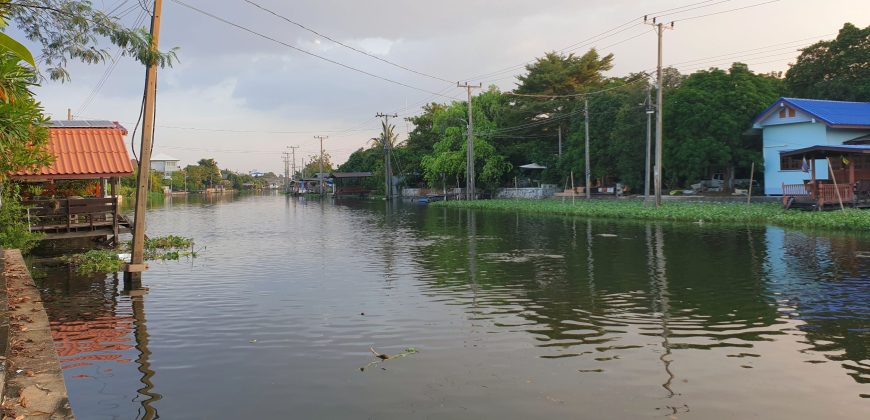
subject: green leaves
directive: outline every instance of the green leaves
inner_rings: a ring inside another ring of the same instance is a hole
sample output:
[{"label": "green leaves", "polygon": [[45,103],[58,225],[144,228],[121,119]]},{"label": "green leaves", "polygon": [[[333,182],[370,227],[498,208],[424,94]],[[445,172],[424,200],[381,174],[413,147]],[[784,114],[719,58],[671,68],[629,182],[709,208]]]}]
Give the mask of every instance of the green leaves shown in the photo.
[{"label": "green leaves", "polygon": [[36,63],[30,51],[23,45],[14,39],[2,32],[0,32],[0,47],[5,49],[21,60],[36,68]]},{"label": "green leaves", "polygon": [[803,98],[854,101],[870,101],[870,26],[862,29],[847,22],[840,31],[836,39],[827,41],[821,41],[804,49],[794,65],[786,72],[786,81],[791,95]]}]

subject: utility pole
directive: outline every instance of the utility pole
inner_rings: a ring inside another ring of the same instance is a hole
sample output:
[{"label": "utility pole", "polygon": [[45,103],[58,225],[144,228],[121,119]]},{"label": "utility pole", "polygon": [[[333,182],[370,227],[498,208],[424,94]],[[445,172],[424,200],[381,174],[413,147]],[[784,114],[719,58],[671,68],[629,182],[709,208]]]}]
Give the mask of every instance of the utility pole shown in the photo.
[{"label": "utility pole", "polygon": [[588,98],[584,97],[584,106],[585,128],[585,194],[587,199],[591,199],[591,176],[590,161],[589,138],[589,119]]},{"label": "utility pole", "polygon": [[661,23],[657,23],[655,16],[650,23],[645,15],[644,23],[654,26],[656,28],[658,41],[657,60],[657,73],[656,120],[656,137],[654,177],[655,202],[657,207],[661,206],[662,198],[661,194],[662,184],[662,164],[663,142],[662,134],[663,130],[663,74],[662,70],[663,52],[663,34],[665,29],[673,29],[675,25],[673,21],[666,25]]},{"label": "utility pole", "polygon": [[324,191],[323,182],[323,140],[328,138],[328,136],[314,136],[315,139],[319,139],[320,143],[320,150],[319,169],[319,173],[318,177],[319,183],[319,187],[321,198],[323,198]]},{"label": "utility pole", "polygon": [[299,146],[288,146],[287,148],[291,149],[292,158],[291,165],[291,178],[296,175],[295,156],[295,149],[299,148]]},{"label": "utility pole", "polygon": [[289,192],[289,177],[290,173],[289,166],[289,161],[290,153],[286,152],[282,152],[282,156],[284,165],[284,189],[285,193]]},{"label": "utility pole", "polygon": [[562,133],[561,122],[558,128],[558,155],[560,159],[562,155]]},{"label": "utility pole", "polygon": [[655,112],[651,98],[651,88],[649,85],[647,91],[647,96],[645,104],[645,111],[647,115],[646,142],[645,165],[644,192],[644,203],[648,205],[650,192],[651,156],[652,151],[651,136],[651,122],[652,116]]},{"label": "utility pole", "polygon": [[461,84],[457,81],[457,87],[463,87],[467,89],[467,104],[468,110],[467,133],[467,152],[466,175],[466,200],[475,200],[475,168],[474,157],[473,128],[472,88],[482,88],[482,83],[475,85],[467,83]]},{"label": "utility pole", "polygon": [[389,118],[398,118],[397,114],[391,114],[377,113],[376,117],[384,119],[382,139],[384,150],[384,156],[385,162],[384,166],[385,174],[385,199],[389,200],[393,198],[393,191],[394,187],[392,182],[393,175],[391,159],[392,148],[389,124]]},{"label": "utility pole", "polygon": [[[148,65],[146,75],[146,84],[144,104],[144,113],[140,151],[139,171],[137,179],[137,192],[136,205],[133,229],[133,238],[131,254],[131,263],[125,266],[125,280],[138,280],[146,267],[144,260],[145,218],[150,176],[150,164],[155,118],[155,104],[157,85],[157,62],[152,60]],[[160,25],[162,6],[162,0],[154,0],[151,28],[151,52],[156,53],[159,47]]]}]

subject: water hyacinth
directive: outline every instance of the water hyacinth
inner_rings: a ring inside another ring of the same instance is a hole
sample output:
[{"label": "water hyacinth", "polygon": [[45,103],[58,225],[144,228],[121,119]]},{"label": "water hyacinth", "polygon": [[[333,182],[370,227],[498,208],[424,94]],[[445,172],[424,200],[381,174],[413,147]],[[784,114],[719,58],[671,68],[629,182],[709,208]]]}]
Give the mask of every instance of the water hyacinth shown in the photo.
[{"label": "water hyacinth", "polygon": [[740,203],[687,203],[683,202],[665,203],[659,209],[652,206],[645,206],[641,201],[617,200],[577,200],[575,204],[552,200],[479,200],[475,201],[450,201],[433,203],[432,206],[472,209],[520,212],[536,214],[547,214],[602,218],[637,220],[655,220],[680,222],[746,224],[764,225],[768,224],[786,227],[814,228],[870,232],[870,210],[850,209],[821,212],[815,211],[783,210],[779,204],[771,203],[748,204]]}]

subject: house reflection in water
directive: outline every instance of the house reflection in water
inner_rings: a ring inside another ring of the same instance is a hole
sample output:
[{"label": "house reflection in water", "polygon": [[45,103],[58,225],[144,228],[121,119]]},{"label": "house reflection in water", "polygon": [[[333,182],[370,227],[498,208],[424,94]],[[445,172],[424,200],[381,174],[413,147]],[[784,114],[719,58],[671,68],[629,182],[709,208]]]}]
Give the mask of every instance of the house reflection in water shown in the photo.
[{"label": "house reflection in water", "polygon": [[[51,276],[40,281],[42,287],[56,349],[67,382],[76,382],[68,388],[78,401],[88,401],[75,407],[76,413],[80,418],[91,418],[116,412],[118,407],[130,407],[129,418],[157,418],[157,413],[150,403],[161,398],[159,394],[151,393],[153,372],[150,368],[147,330],[144,311],[144,290],[122,290],[118,274],[84,277],[70,271],[52,270]],[[138,377],[140,384],[128,383]],[[131,400],[139,403],[134,405],[128,404]],[[127,394],[136,389],[133,395]]]}]

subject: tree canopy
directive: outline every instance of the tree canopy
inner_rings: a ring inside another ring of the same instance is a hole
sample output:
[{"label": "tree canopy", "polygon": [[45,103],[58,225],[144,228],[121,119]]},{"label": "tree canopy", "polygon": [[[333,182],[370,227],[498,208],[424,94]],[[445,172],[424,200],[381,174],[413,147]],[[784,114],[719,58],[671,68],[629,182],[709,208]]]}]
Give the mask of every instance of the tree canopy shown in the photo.
[{"label": "tree canopy", "polygon": [[174,49],[164,52],[151,52],[151,34],[144,28],[128,28],[122,24],[120,18],[109,13],[96,9],[90,1],[70,0],[17,0],[13,2],[0,2],[0,30],[8,24],[13,24],[21,30],[26,38],[37,43],[42,47],[37,62],[45,64],[44,72],[53,80],[69,80],[70,76],[66,69],[70,61],[79,61],[90,64],[105,62],[113,56],[105,45],[106,41],[110,44],[116,46],[122,55],[131,57],[146,65],[155,63],[163,67],[173,64],[177,57]]},{"label": "tree canopy", "polygon": [[846,23],[833,40],[821,41],[803,49],[795,64],[786,73],[786,83],[791,95],[802,98],[853,101],[870,101],[870,26],[862,29],[850,23]]}]

